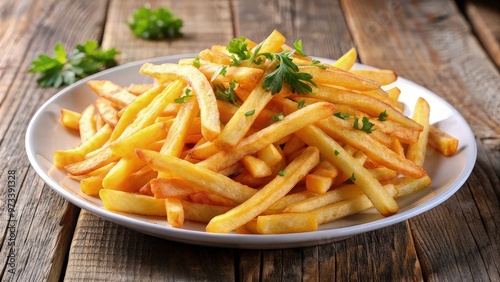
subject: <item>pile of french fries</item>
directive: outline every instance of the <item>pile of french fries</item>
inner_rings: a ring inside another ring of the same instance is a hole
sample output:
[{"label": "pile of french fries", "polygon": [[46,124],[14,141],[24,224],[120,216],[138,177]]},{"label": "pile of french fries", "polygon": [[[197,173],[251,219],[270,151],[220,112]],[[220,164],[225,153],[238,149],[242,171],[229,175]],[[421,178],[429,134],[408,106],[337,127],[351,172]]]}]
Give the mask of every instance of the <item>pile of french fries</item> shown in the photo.
[{"label": "pile of french fries", "polygon": [[[395,199],[430,186],[431,179],[423,168],[428,145],[445,156],[452,156],[457,150],[458,140],[429,124],[430,107],[424,99],[419,98],[411,118],[402,114],[404,105],[397,100],[401,90],[394,88],[383,90],[381,86],[394,82],[397,77],[391,70],[352,70],[357,57],[356,51],[352,48],[332,65],[312,63],[313,59],[295,52],[290,56],[301,72],[311,74],[316,85],[312,93],[305,95],[294,93],[285,83],[279,93],[273,94],[262,85],[266,75],[276,67],[276,62],[266,60],[258,65],[249,61],[235,67],[225,46],[216,45],[199,53],[198,58],[182,59],[176,64],[144,64],[139,72],[155,79],[155,83],[121,86],[109,81],[89,80],[88,85],[99,97],[80,113],[62,108],[62,122],[66,127],[79,133],[82,142],[74,149],[55,151],[54,165],[67,171],[70,177],[80,182],[82,193],[100,198],[106,209],[120,212],[164,217],[171,226],[181,228],[185,220],[206,223],[206,231],[218,233],[271,234],[313,231],[320,225],[373,208],[385,217],[399,212]],[[261,45],[260,52],[279,52],[293,49],[285,44],[286,38],[275,30]],[[216,92],[222,90],[234,91],[233,99],[217,99]],[[256,44],[248,39],[248,45],[254,52]]]}]

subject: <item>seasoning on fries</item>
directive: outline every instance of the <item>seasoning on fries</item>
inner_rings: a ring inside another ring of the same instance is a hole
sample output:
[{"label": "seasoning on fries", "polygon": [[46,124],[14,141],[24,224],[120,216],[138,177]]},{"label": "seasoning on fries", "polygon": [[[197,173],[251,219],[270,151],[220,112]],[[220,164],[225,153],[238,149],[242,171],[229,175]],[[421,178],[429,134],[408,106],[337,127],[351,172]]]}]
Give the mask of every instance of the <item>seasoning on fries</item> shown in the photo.
[{"label": "seasoning on fries", "polygon": [[423,167],[428,146],[447,157],[456,153],[458,140],[429,123],[430,107],[423,98],[419,98],[412,119],[402,114],[403,104],[397,100],[401,91],[395,87],[388,89],[381,88],[397,80],[397,75],[391,70],[353,70],[357,55],[355,48],[350,50],[332,65],[320,62],[285,44],[286,38],[275,30],[265,40],[258,44],[244,37],[233,39],[228,46],[216,45],[200,52],[196,58],[180,60],[178,64],[143,64],[140,73],[153,78],[155,83],[145,84],[118,85],[110,81],[89,80],[88,85],[97,94],[95,102],[80,113],[67,109],[61,109],[62,124],[80,135],[81,143],[75,148],[54,152],[54,165],[67,171],[71,177],[80,182],[82,193],[101,198],[106,209],[121,212],[164,217],[170,226],[181,229],[185,220],[206,223],[206,232],[272,234],[314,231],[320,225],[372,208],[384,216],[390,216],[398,212],[398,205],[395,199],[428,187],[432,181]]}]

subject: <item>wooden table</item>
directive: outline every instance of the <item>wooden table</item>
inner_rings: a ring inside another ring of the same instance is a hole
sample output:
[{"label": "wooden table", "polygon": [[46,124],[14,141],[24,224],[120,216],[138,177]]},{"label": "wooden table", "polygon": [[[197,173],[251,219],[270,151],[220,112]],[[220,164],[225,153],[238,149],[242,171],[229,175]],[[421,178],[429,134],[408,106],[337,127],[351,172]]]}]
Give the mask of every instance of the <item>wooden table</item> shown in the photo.
[{"label": "wooden table", "polygon": [[[172,41],[152,42],[134,38],[126,25],[126,19],[143,1],[89,0],[8,0],[0,2],[0,186],[2,190],[0,214],[2,281],[56,281],[60,280],[143,281],[178,280],[200,281],[263,280],[270,281],[393,280],[500,281],[500,125],[500,76],[498,70],[498,51],[499,11],[476,2],[432,1],[390,1],[306,0],[252,1],[236,0],[150,1],[153,7],[163,4],[184,20],[183,37]],[[60,41],[66,48],[93,38],[100,41],[104,48],[114,47],[121,51],[118,62],[123,63],[158,56],[196,52],[215,44],[227,44],[233,37],[243,35],[258,41],[264,39],[275,28],[291,40],[302,38],[305,50],[315,56],[337,58],[354,45],[358,50],[360,62],[382,68],[394,69],[398,74],[428,88],[445,99],[461,112],[473,129],[478,147],[477,161],[470,177],[457,193],[438,207],[404,222],[379,230],[355,236],[342,241],[313,247],[269,250],[250,250],[201,247],[159,239],[110,223],[74,206],[53,192],[31,168],[25,153],[24,138],[28,123],[36,110],[60,89],[43,89],[36,85],[37,75],[26,73],[31,61],[42,53],[52,54],[55,43]],[[15,176],[14,188],[8,194],[7,187],[10,174]],[[8,197],[15,197],[11,218]]]}]

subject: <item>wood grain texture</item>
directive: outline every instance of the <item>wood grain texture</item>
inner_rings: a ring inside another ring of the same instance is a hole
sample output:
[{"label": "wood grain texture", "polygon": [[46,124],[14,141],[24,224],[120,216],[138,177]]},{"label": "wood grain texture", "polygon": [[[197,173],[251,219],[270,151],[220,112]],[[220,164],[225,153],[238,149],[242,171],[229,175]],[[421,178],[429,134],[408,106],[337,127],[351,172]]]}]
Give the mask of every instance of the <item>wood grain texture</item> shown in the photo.
[{"label": "wood grain texture", "polygon": [[[108,222],[86,212],[81,212],[69,256],[65,277],[66,281],[91,280],[114,281],[174,281],[185,280],[208,281],[216,278],[220,281],[233,281],[235,274],[233,252],[229,249],[215,249],[177,243],[148,236]],[[148,1],[154,9],[160,6],[169,7],[175,15],[184,20],[182,31],[184,37],[168,41],[150,41],[134,38],[125,22],[136,8],[142,5],[136,1],[129,0],[125,1],[110,1],[102,44],[105,48],[116,47],[121,53],[119,59],[121,63],[162,56],[198,52],[215,44],[226,44],[233,38],[231,13],[229,1]]]},{"label": "wood grain texture", "polygon": [[486,50],[497,67],[500,68],[500,1],[471,0],[467,0],[465,3],[465,12],[470,22],[473,29],[484,48]]},{"label": "wood grain texture", "polygon": [[499,240],[498,229],[500,222],[498,218],[500,197],[498,171],[498,154],[494,146],[486,146],[482,141],[486,135],[498,136],[498,98],[496,98],[500,84],[499,75],[471,33],[466,21],[458,12],[452,1],[421,1],[417,2],[375,1],[362,5],[356,2],[342,1],[343,7],[355,40],[360,48],[359,52],[362,62],[380,67],[393,69],[399,74],[425,86],[447,100],[460,111],[472,126],[478,142],[478,158],[471,176],[464,186],[446,202],[431,210],[410,220],[411,228],[425,280],[446,280],[450,281],[463,280],[498,281],[499,277]]},{"label": "wood grain texture", "polygon": [[[8,171],[15,171],[15,181],[14,194],[16,199],[13,216],[10,217],[8,206],[8,193],[2,193],[1,201],[0,222],[2,247],[0,253],[2,269],[2,281],[57,281],[61,274],[79,209],[65,201],[46,186],[29,165],[24,146],[24,137],[27,126],[34,112],[58,90],[38,88],[36,83],[37,75],[27,73],[30,62],[41,53],[52,54],[55,43],[59,41],[65,46],[69,47],[91,38],[98,39],[102,32],[102,24],[105,14],[97,12],[106,8],[106,1],[93,2],[81,1],[2,1],[0,9],[0,21],[7,24],[2,25],[0,41],[2,50],[0,84],[0,141],[0,179],[2,188],[7,182]],[[15,274],[11,274],[8,254],[11,250],[10,239],[14,235]]]},{"label": "wood grain texture", "polygon": [[71,247],[71,251],[64,280],[69,281],[212,281],[216,276],[218,281],[234,281],[233,256],[231,250],[218,248],[203,247],[178,243],[153,237],[122,227],[93,215],[82,210],[76,229]]},{"label": "wood grain texture", "polygon": [[[241,281],[255,281],[257,278],[264,281],[320,281],[373,280],[376,276],[380,281],[421,280],[421,271],[408,225],[402,223],[391,227],[353,237],[344,241],[307,248],[264,251],[247,250],[239,252],[238,268]],[[235,5],[238,22],[237,35],[243,35],[257,41],[263,40],[275,28],[287,37],[287,44],[291,45],[297,39],[303,39],[304,51],[309,55],[330,58],[337,58],[356,44],[352,39],[339,5],[338,1],[316,1],[312,2],[292,1],[264,1],[256,3],[249,1],[238,1]]]},{"label": "wood grain texture", "polygon": [[462,113],[477,135],[483,138],[497,138],[500,132],[500,100],[496,98],[500,87],[497,71],[471,32],[470,28],[452,1],[417,1],[413,2],[387,1],[369,1],[363,4],[356,4],[342,1],[347,20],[356,42],[360,46],[359,55],[361,60],[376,67],[393,69],[400,75],[416,82],[431,90],[448,101]]}]

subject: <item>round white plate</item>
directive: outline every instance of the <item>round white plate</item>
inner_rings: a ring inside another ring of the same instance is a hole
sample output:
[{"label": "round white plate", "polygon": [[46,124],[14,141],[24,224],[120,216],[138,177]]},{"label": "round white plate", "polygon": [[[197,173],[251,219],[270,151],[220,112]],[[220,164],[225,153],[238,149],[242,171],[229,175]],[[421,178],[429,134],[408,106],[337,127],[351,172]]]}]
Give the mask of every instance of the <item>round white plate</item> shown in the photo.
[{"label": "round white plate", "polygon": [[[163,238],[188,243],[209,246],[262,249],[310,246],[327,243],[361,233],[378,229],[398,223],[424,212],[443,202],[456,192],[464,183],[473,169],[477,153],[475,139],[470,127],[458,111],[437,95],[426,89],[401,77],[392,85],[401,88],[400,100],[406,105],[405,115],[410,115],[418,96],[425,98],[431,106],[431,123],[459,139],[458,153],[452,157],[446,158],[432,150],[428,150],[425,168],[432,178],[433,184],[428,188],[398,200],[400,211],[395,215],[384,218],[373,209],[327,224],[320,226],[319,230],[312,232],[277,235],[212,234],[204,232],[204,224],[187,221],[182,229],[171,228],[165,218],[141,216],[107,211],[99,199],[87,196],[80,192],[79,183],[69,179],[64,171],[53,167],[52,162],[55,150],[74,148],[79,142],[79,138],[64,127],[60,122],[60,109],[65,108],[80,112],[98,97],[86,85],[87,80],[96,79],[109,80],[124,86],[134,83],[152,83],[150,78],[140,75],[138,71],[144,62],[160,63],[171,62],[176,63],[181,58],[196,56],[194,54],[157,58],[125,64],[99,73],[82,80],[62,90],[46,102],[34,115],[28,127],[26,135],[26,149],[29,160],[36,171],[45,182],[60,195],[74,204],[98,216],[121,225],[144,233]],[[332,60],[317,58],[323,62],[331,64]],[[358,63],[357,68],[371,68]]]}]

